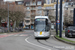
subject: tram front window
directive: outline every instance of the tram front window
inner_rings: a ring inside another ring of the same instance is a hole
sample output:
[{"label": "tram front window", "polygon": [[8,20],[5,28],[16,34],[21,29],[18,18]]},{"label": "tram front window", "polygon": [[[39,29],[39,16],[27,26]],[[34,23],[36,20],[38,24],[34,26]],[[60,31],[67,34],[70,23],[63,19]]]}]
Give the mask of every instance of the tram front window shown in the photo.
[{"label": "tram front window", "polygon": [[45,31],[45,27],[47,26],[44,25],[36,25],[35,30],[36,31]]},{"label": "tram front window", "polygon": [[47,24],[46,19],[36,19],[35,22],[35,27],[34,31],[49,31],[48,28]]}]

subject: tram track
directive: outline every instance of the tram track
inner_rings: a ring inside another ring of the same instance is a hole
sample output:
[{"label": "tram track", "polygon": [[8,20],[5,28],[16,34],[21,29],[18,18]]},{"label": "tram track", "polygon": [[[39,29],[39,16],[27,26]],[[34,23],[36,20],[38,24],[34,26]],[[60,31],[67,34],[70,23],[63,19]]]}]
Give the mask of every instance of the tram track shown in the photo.
[{"label": "tram track", "polygon": [[[62,49],[56,48],[53,46],[52,45],[48,45],[52,43],[48,43],[48,41],[46,39],[37,39],[37,42],[45,46],[49,47],[57,50],[62,50]],[[40,40],[43,40],[45,43],[41,42]],[[47,44],[46,44],[47,43]]]}]

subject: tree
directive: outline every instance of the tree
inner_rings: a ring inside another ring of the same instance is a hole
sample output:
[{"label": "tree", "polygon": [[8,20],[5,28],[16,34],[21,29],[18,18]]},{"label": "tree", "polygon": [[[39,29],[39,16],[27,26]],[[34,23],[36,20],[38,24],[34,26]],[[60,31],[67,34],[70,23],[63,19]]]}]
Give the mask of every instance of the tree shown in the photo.
[{"label": "tree", "polygon": [[18,27],[21,20],[23,20],[25,16],[24,13],[23,13],[19,11],[14,11],[16,12],[10,12],[10,20],[12,20],[14,24],[15,21],[16,23],[17,28]]},{"label": "tree", "polygon": [[8,15],[8,11],[4,9],[0,9],[0,24],[1,26],[1,21],[2,19],[6,19]]}]

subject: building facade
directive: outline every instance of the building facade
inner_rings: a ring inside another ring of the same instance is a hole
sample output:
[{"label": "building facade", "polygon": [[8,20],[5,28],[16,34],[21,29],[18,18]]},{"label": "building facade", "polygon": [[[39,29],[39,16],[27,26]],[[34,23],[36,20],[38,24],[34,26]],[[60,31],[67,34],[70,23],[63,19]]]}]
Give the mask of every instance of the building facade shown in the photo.
[{"label": "building facade", "polygon": [[65,16],[65,20],[67,20],[67,23],[71,24],[69,23],[73,24],[73,11],[75,7],[75,0],[66,0],[65,7],[65,13],[66,11]]},{"label": "building facade", "polygon": [[33,29],[34,27],[34,20],[35,16],[37,16],[44,15],[43,11],[42,7],[43,9],[43,5],[45,1],[43,0],[24,0],[24,4],[26,12],[25,10],[26,14],[25,15],[25,21],[24,22],[25,28]]},{"label": "building facade", "polygon": [[[55,23],[55,20],[56,20],[56,2],[57,0],[46,0],[46,3],[44,5],[45,10],[47,10],[47,12],[46,12],[50,19],[51,19],[52,23]],[[60,0],[58,0],[58,20],[60,15]],[[62,2],[63,4],[62,5],[64,5],[62,6],[63,12],[64,12],[65,0],[63,0],[63,2]],[[63,13],[63,16],[64,16],[64,13]],[[48,2],[49,2],[49,3]],[[48,12],[48,13],[47,13]]]}]

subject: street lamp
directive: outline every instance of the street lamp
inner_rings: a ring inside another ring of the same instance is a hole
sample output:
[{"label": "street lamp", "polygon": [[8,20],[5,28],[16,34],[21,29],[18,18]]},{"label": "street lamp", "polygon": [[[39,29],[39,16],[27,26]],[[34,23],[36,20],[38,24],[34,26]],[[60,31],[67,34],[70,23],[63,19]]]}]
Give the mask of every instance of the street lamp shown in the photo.
[{"label": "street lamp", "polygon": [[8,20],[7,25],[8,31],[9,33],[9,2],[8,4]]},{"label": "street lamp", "polygon": [[12,0],[3,0],[4,2],[8,2],[8,19],[7,23],[8,33],[9,31],[9,3],[16,2]]}]

